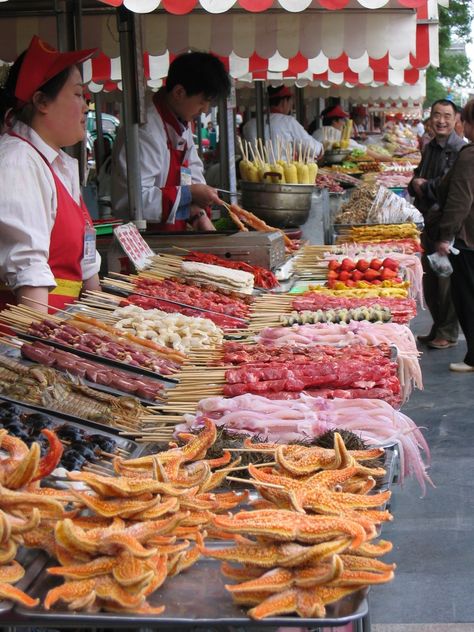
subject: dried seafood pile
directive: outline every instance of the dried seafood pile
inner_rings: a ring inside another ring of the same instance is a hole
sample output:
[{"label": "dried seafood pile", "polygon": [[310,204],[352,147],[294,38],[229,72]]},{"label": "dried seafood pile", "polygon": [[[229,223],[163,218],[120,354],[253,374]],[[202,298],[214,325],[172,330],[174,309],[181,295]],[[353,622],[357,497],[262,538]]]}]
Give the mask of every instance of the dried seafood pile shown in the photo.
[{"label": "dried seafood pile", "polygon": [[41,458],[39,443],[34,443],[29,447],[21,440],[8,434],[3,428],[0,432],[0,448],[8,455],[0,461],[0,597],[8,599],[27,607],[35,607],[38,602],[13,585],[24,576],[25,570],[16,560],[19,546],[27,544],[34,537],[42,521],[61,516],[63,512],[62,505],[53,497],[54,493],[43,496],[39,491],[39,480],[52,472],[61,457],[62,447],[54,432],[44,431],[50,446],[48,452]]},{"label": "dried seafood pile", "polygon": [[372,185],[365,185],[357,189],[355,189],[350,200],[342,205],[339,212],[334,220],[334,224],[365,224],[370,210],[374,202],[379,187]]},{"label": "dried seafood pile", "polygon": [[142,417],[147,414],[146,410],[137,399],[130,397],[118,397],[92,389],[82,384],[75,383],[69,378],[51,368],[39,366],[28,367],[15,360],[0,356],[0,394],[4,395],[22,402],[41,406],[50,410],[61,412],[125,430],[138,432],[142,424]]},{"label": "dried seafood pile", "polygon": [[364,460],[380,456],[381,450],[347,452],[341,437],[336,432],[334,449],[315,448],[293,445],[254,445],[254,449],[273,454],[277,467],[257,468],[250,464],[249,469],[264,500],[255,502],[253,511],[242,511],[232,516],[219,516],[214,519],[215,526],[231,536],[245,537],[233,546],[220,549],[200,547],[203,554],[223,560],[222,573],[239,583],[225,585],[236,603],[253,607],[247,613],[254,619],[293,613],[310,618],[326,616],[326,606],[368,585],[385,583],[392,579],[395,565],[383,563],[376,558],[390,551],[392,544],[383,540],[375,541],[378,525],[392,518],[391,514],[382,508],[390,497],[390,491],[369,493],[375,484],[375,477],[383,477],[385,470],[365,467]]},{"label": "dried seafood pile", "polygon": [[189,441],[181,448],[173,448],[157,454],[127,461],[116,459],[117,476],[110,477],[81,473],[70,474],[71,479],[85,483],[91,491],[72,491],[71,494],[78,506],[88,510],[92,514],[86,517],[76,516],[58,521],[53,530],[43,535],[49,552],[57,558],[61,565],[47,569],[50,574],[64,578],[65,583],[50,590],[45,599],[45,608],[49,609],[58,602],[64,602],[70,610],[96,611],[101,609],[115,612],[158,615],[164,611],[165,606],[152,607],[146,599],[169,578],[192,566],[200,557],[198,546],[190,546],[189,541],[196,540],[204,529],[211,530],[215,515],[227,511],[247,499],[247,493],[225,492],[217,493],[213,491],[228,473],[228,468],[213,471],[217,466],[229,464],[230,453],[219,459],[208,461],[204,459],[207,449],[215,441],[216,433],[214,425],[209,421],[202,433],[185,437]]},{"label": "dried seafood pile", "polygon": [[[148,598],[167,580],[193,565],[202,554],[243,563],[243,568],[223,567],[227,575],[247,581],[229,588],[238,602],[256,605],[249,614],[256,618],[295,611],[302,616],[324,616],[325,605],[367,585],[391,580],[394,568],[372,559],[391,549],[389,542],[374,542],[376,525],[391,518],[388,512],[377,508],[388,500],[390,492],[368,493],[385,470],[365,466],[367,460],[381,455],[382,450],[348,452],[339,435],[335,435],[335,449],[248,444],[246,449],[261,450],[275,459],[277,468],[249,466],[253,484],[261,490],[264,499],[256,501],[254,510],[227,517],[228,511],[248,501],[248,492],[214,491],[239,461],[232,463],[229,451],[214,459],[205,459],[216,438],[216,427],[207,419],[200,435],[182,434],[183,446],[131,460],[115,459],[115,476],[73,472],[68,477],[85,485],[85,490],[55,490],[40,486],[40,478],[50,473],[61,457],[56,448],[57,438],[51,436],[51,451],[41,459],[37,442],[29,448],[21,440],[0,431],[0,446],[10,454],[0,461],[0,549],[2,556],[0,594],[31,607],[39,602],[9,585],[22,577],[23,569],[13,561],[18,544],[45,550],[60,563],[48,568],[48,573],[65,581],[47,592],[43,605],[48,610],[61,601],[72,611],[96,612],[102,610],[123,613],[160,615],[166,606],[149,604]],[[204,536],[234,539],[237,532],[253,537],[221,551],[204,547]],[[75,502],[75,512],[66,512],[66,504]]]}]

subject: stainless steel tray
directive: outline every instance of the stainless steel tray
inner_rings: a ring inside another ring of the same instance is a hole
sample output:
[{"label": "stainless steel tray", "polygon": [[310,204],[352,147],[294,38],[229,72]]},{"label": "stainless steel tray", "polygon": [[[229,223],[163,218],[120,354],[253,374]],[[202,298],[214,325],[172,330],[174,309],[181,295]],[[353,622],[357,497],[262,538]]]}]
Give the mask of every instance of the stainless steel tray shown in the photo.
[{"label": "stainless steel tray", "polygon": [[[160,616],[99,613],[92,614],[62,610],[46,611],[40,607],[32,610],[17,606],[14,613],[15,622],[38,626],[91,627],[141,627],[145,625],[152,625],[156,628],[167,626],[192,627],[226,627],[231,625],[250,626],[311,626],[338,626],[362,619],[368,614],[367,591],[361,590],[343,599],[327,608],[327,616],[323,619],[307,619],[290,616],[269,618],[258,622],[249,619],[244,609],[234,604],[231,595],[226,590],[224,585],[229,581],[220,573],[220,563],[212,559],[204,558],[187,571],[166,581],[164,585],[147,600],[153,606],[165,605],[167,610]],[[57,578],[50,577],[44,568],[29,590],[30,597],[43,599],[48,590],[60,584]]]},{"label": "stainless steel tray", "polygon": [[[29,587],[39,575],[49,560],[48,555],[43,551],[36,549],[28,549],[23,547],[18,550],[18,553],[15,558],[25,569],[25,574],[22,579],[14,584],[15,587],[27,593]],[[15,604],[9,600],[5,599],[0,602],[0,616],[3,616],[12,610]]]}]

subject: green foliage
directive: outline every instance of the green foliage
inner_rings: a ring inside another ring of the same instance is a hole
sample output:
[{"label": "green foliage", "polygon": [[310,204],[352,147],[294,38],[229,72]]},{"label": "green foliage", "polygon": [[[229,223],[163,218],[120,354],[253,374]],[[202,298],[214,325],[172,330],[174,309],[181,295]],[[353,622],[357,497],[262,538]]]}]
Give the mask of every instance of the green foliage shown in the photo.
[{"label": "green foliage", "polygon": [[429,105],[437,99],[446,97],[449,92],[453,93],[460,88],[469,85],[472,80],[469,67],[469,61],[466,55],[462,53],[451,53],[448,49],[456,41],[467,43],[471,41],[471,23],[474,18],[474,3],[470,0],[450,0],[449,8],[439,7],[439,46],[440,64],[438,68],[429,68],[427,72],[427,93],[425,105]]}]

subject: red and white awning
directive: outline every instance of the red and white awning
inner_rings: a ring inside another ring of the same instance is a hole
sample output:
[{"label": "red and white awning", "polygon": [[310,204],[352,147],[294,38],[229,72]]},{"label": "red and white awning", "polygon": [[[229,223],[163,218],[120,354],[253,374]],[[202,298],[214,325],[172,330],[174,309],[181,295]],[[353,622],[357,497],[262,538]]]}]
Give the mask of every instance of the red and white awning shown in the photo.
[{"label": "red and white awning", "polygon": [[[322,82],[338,85],[415,84],[418,80],[418,70],[438,63],[437,0],[426,0],[416,11],[391,9],[395,0],[389,0],[392,4],[388,12],[366,11],[325,11],[301,13],[287,11],[271,12],[267,14],[231,11],[224,14],[195,13],[177,16],[164,13],[147,15],[143,22],[146,77],[152,87],[158,86],[167,74],[169,64],[176,55],[188,50],[206,50],[219,55],[226,64],[232,77],[240,81],[267,80],[273,81]],[[121,80],[119,42],[114,14],[83,17],[83,47],[99,46],[102,54],[85,65],[85,79],[93,84],[108,83],[108,88]],[[34,33],[55,45],[56,39],[56,21],[54,17],[3,18],[0,23],[0,59],[11,62],[27,46]],[[221,0],[208,0],[206,6],[223,5]],[[358,0],[350,0],[353,6]]]},{"label": "red and white awning", "polygon": [[[339,10],[354,7],[374,10],[390,6],[395,6],[409,8],[416,8],[426,5],[427,0],[277,0],[149,0],[98,0],[104,4],[115,7],[123,5],[130,10],[137,13],[148,13],[160,8],[174,15],[184,15],[196,9],[200,9],[213,14],[222,14],[234,9],[238,9],[253,13],[259,13],[274,9],[282,10],[293,13],[297,13],[313,8],[318,8],[330,10]],[[446,6],[450,0],[438,0],[439,4]]]},{"label": "red and white awning", "polygon": [[[223,60],[228,69],[231,76],[240,82],[250,82],[256,80],[265,80],[277,82],[291,82],[300,85],[306,85],[313,82],[322,82],[335,85],[373,85],[386,84],[393,85],[414,84],[418,82],[420,73],[419,69],[407,68],[394,69],[389,67],[387,57],[374,63],[373,66],[363,64],[360,71],[352,69],[345,64],[335,65],[330,63],[324,67],[314,67],[320,72],[313,72],[313,68],[306,66],[313,60],[308,60],[298,68],[296,62],[292,67],[287,59],[285,70],[275,71],[261,65],[262,60],[237,58],[233,55]],[[119,83],[121,79],[120,58],[111,58],[101,55],[86,62],[83,67],[83,76],[86,83],[100,84],[110,82]],[[144,54],[144,66],[148,85],[153,88],[161,87],[163,79],[167,76],[169,64],[173,57],[168,52],[163,55],[156,56]],[[90,89],[97,91],[97,86],[93,85]]]}]

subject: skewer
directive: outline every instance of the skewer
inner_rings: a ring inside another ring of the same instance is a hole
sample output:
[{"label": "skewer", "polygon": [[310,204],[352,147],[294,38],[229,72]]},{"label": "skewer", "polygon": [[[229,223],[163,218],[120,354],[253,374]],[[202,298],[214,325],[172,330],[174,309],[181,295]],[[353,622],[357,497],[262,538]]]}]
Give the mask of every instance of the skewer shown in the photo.
[{"label": "skewer", "polygon": [[[222,468],[225,470],[230,471],[228,472],[235,471],[244,470],[248,469],[249,465],[243,465],[245,466],[240,466],[232,468]],[[251,464],[255,467],[259,467],[257,468],[275,465],[278,464],[274,461],[272,462],[255,464]],[[223,449],[226,450],[226,448]]]},{"label": "skewer", "polygon": [[261,448],[263,449],[251,448],[225,448],[227,451],[232,452],[259,452],[270,453],[274,452],[274,449],[268,449]]},{"label": "skewer", "polygon": [[286,491],[285,487],[275,484],[258,481],[251,479],[243,479],[235,477],[226,476],[226,480],[228,480],[242,483],[251,484],[258,487],[258,486],[271,488],[278,489]]}]

